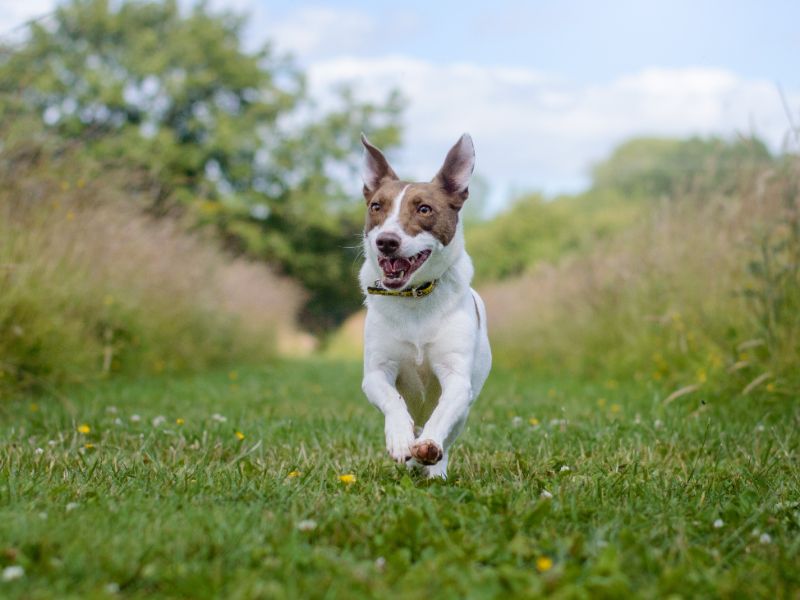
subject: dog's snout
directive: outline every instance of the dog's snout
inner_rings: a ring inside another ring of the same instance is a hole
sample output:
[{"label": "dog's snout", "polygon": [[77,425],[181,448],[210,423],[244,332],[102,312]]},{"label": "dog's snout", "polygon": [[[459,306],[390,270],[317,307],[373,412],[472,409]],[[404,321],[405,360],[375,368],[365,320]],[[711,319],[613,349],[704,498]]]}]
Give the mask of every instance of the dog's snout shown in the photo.
[{"label": "dog's snout", "polygon": [[376,244],[379,251],[385,255],[392,255],[400,248],[401,240],[398,235],[391,233],[381,233],[376,240]]}]

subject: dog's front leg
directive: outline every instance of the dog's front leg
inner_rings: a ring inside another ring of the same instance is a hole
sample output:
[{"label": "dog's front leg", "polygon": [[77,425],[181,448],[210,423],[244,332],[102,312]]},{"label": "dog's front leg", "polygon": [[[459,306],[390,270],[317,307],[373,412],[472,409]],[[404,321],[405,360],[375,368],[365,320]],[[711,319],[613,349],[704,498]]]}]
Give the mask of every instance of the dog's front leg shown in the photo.
[{"label": "dog's front leg", "polygon": [[469,376],[460,370],[455,370],[450,366],[434,365],[434,371],[441,384],[442,392],[437,406],[411,450],[412,456],[423,465],[428,465],[428,475],[446,477],[447,459],[448,450],[463,428],[467,418],[472,401],[472,390]]},{"label": "dog's front leg", "polygon": [[400,463],[404,463],[411,458],[411,447],[414,442],[414,423],[409,413],[404,400],[395,387],[396,371],[380,369],[374,369],[365,373],[362,384],[362,388],[369,401],[385,414],[385,434],[387,451],[394,460]]}]

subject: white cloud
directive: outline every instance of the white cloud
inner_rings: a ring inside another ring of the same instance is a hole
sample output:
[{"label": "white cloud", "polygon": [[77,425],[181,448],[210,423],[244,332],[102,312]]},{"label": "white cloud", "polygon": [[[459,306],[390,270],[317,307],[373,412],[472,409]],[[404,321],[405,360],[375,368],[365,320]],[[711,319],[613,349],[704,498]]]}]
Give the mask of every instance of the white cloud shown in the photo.
[{"label": "white cloud", "polygon": [[[583,84],[565,81],[533,70],[500,66],[488,67],[462,63],[440,64],[399,56],[371,58],[339,57],[313,62],[308,69],[313,93],[323,97],[333,84],[350,81],[362,96],[377,100],[395,87],[410,100],[405,120],[407,146],[401,156],[401,166],[409,176],[423,177],[432,175],[450,144],[466,129],[472,134],[476,144],[479,171],[500,187],[534,187],[548,190],[573,189],[585,182],[589,164],[606,156],[617,143],[636,135],[685,136],[696,134],[756,133],[766,139],[775,150],[779,148],[789,127],[776,87],[768,81],[746,79],[722,68],[646,68],[603,83]],[[793,106],[800,106],[800,93],[789,95]]]},{"label": "white cloud", "polygon": [[55,5],[55,0],[25,0],[24,2],[19,0],[0,0],[0,35],[7,35],[14,29],[20,26],[26,21],[40,17],[48,13],[54,9]]}]

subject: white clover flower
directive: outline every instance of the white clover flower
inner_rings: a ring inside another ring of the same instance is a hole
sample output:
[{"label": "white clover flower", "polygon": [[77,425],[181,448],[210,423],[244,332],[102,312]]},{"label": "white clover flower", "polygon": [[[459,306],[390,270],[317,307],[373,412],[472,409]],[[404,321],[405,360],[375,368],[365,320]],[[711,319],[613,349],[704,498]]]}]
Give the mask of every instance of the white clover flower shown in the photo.
[{"label": "white clover flower", "polygon": [[377,558],[376,557],[375,564],[374,562],[376,568],[380,571],[382,571],[385,567],[386,563],[386,559],[382,556],[381,556]]},{"label": "white clover flower", "polygon": [[762,544],[766,545],[771,543],[772,541],[770,534],[766,533],[762,533],[759,538],[759,542]]},{"label": "white clover flower", "polygon": [[34,450],[34,454],[37,455],[41,455],[45,452],[44,451],[41,447],[38,447]]},{"label": "white clover flower", "polygon": [[543,499],[548,500],[553,498],[553,494],[547,490],[545,489],[540,493],[540,497]]},{"label": "white clover flower", "polygon": [[654,428],[656,429],[660,429],[663,427],[663,423],[660,419],[656,419],[654,422]]},{"label": "white clover flower", "polygon": [[713,522],[713,526],[715,529],[719,529],[723,527],[725,525],[724,524],[723,520],[718,518]]},{"label": "white clover flower", "polygon": [[124,423],[123,422],[121,419],[121,418],[118,417],[114,419],[114,424],[120,426]]},{"label": "white clover flower", "polygon": [[105,592],[111,595],[117,594],[120,590],[120,585],[114,582],[109,582],[104,588]]},{"label": "white clover flower", "polygon": [[218,413],[214,413],[213,415],[212,413],[211,419],[217,422],[222,423],[226,422],[227,418],[224,416]]},{"label": "white clover flower", "polygon": [[151,423],[153,427],[159,427],[165,423],[166,421],[166,417],[162,415],[159,415],[152,419]]},{"label": "white clover flower", "polygon": [[314,530],[317,526],[316,521],[309,519],[298,522],[296,526],[298,530],[303,531],[309,531]]},{"label": "white clover flower", "polygon": [[755,431],[760,433],[765,431],[765,426],[762,424],[760,423],[756,425],[755,430]]},{"label": "white clover flower", "polygon": [[523,421],[522,417],[518,416],[514,416],[512,420],[512,426],[517,427],[521,425]]},{"label": "white clover flower", "polygon": [[112,405],[110,405],[106,407],[106,412],[110,413],[111,414],[116,414],[118,411],[117,407]]},{"label": "white clover flower", "polygon": [[137,414],[132,414],[130,417],[130,421],[136,423],[140,422],[141,420],[141,416]]},{"label": "white clover flower", "polygon": [[49,439],[48,444],[51,447],[55,447],[57,444],[58,443],[54,440],[50,440]]},{"label": "white clover flower", "polygon": [[76,502],[70,502],[65,507],[67,512],[71,511],[77,508],[78,508],[79,504]]},{"label": "white clover flower", "polygon": [[570,467],[566,465],[562,465],[561,469],[560,467],[560,472],[570,472]]},{"label": "white clover flower", "polygon": [[12,565],[3,569],[2,574],[2,580],[7,582],[22,578],[25,574],[24,567],[17,565]]}]

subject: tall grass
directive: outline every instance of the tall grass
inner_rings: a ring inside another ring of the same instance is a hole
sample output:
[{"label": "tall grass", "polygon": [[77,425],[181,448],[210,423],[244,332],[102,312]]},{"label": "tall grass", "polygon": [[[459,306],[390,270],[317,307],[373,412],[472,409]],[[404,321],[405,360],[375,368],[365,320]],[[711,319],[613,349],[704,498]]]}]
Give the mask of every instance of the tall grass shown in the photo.
[{"label": "tall grass", "polygon": [[290,328],[302,297],[299,289],[262,266],[230,258],[201,235],[189,235],[177,219],[154,219],[141,212],[136,195],[147,192],[146,179],[114,169],[106,170],[69,151],[50,152],[35,142],[7,143],[0,153],[0,387],[46,384],[67,380],[83,380],[122,371],[131,373],[200,368],[211,364],[263,360],[275,354],[278,330]]},{"label": "tall grass", "polygon": [[543,265],[516,279],[483,287],[498,361],[553,372],[570,372],[606,379],[612,387],[619,378],[630,377],[689,392],[704,385],[746,392],[757,390],[786,395],[797,391],[800,360],[800,225],[799,163],[794,158],[775,168],[762,170],[740,179],[735,189],[714,194],[692,192],[664,201],[646,222],[595,246],[590,254],[556,265]]}]

